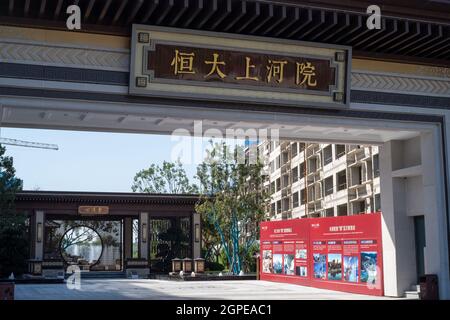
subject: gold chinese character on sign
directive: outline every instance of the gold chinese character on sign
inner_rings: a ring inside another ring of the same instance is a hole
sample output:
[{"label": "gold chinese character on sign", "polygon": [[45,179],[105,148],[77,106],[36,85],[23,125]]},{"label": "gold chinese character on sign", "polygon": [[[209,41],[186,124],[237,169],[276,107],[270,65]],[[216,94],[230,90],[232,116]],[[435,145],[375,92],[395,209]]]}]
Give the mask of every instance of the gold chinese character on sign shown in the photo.
[{"label": "gold chinese character on sign", "polygon": [[246,65],[245,76],[240,76],[236,77],[236,80],[248,80],[259,81],[259,78],[255,76],[256,77],[251,77],[250,74],[250,70],[255,68],[255,65],[253,65],[252,66],[250,57],[246,57]]},{"label": "gold chinese character on sign", "polygon": [[272,79],[272,78],[276,78],[275,82],[282,83],[283,81],[284,71],[284,67],[288,62],[285,60],[280,61],[274,60],[268,60],[268,66],[266,66],[267,70],[268,70],[267,77],[267,82],[270,83]]},{"label": "gold chinese character on sign", "polygon": [[179,50],[175,50],[175,55],[170,65],[174,67],[174,73],[175,75],[182,74],[195,74],[195,71],[193,69],[193,63],[195,55],[192,51],[192,53],[188,53],[180,52]]},{"label": "gold chinese character on sign", "polygon": [[318,84],[315,78],[316,75],[315,70],[315,66],[313,66],[310,62],[302,63],[298,63],[297,61],[296,84],[299,85],[303,85],[305,84],[305,82],[308,87],[314,87]]},{"label": "gold chinese character on sign", "polygon": [[225,62],[223,61],[218,61],[219,55],[218,53],[213,53],[213,61],[209,61],[205,60],[204,63],[208,65],[212,65],[211,68],[210,72],[203,77],[206,78],[210,76],[215,73],[222,79],[226,77],[226,75],[221,71],[219,66],[221,65],[225,66]]}]

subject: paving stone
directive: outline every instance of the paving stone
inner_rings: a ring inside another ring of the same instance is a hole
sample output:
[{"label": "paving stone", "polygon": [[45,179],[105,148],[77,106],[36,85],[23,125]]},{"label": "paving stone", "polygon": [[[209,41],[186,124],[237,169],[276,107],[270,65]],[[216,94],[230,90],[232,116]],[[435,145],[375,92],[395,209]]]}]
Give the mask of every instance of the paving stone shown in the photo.
[{"label": "paving stone", "polygon": [[138,280],[122,279],[90,279],[81,281],[81,290],[69,289],[66,284],[22,284],[16,285],[16,291],[15,295],[17,300],[89,300],[93,299],[106,300],[120,300],[142,299],[146,300],[157,299],[262,299],[280,299],[284,300],[295,299],[336,299],[341,300],[352,299],[390,299],[386,297],[377,297],[347,293],[308,287],[290,284],[251,280],[241,281],[190,282],[142,279]]}]

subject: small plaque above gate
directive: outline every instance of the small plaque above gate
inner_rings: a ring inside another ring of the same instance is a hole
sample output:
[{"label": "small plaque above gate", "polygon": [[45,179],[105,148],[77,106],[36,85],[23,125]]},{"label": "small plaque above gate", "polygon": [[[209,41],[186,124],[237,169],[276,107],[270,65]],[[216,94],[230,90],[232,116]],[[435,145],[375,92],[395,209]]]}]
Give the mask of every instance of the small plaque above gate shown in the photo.
[{"label": "small plaque above gate", "polygon": [[202,100],[258,103],[309,107],[313,106],[322,107],[340,108],[349,106],[349,73],[351,57],[351,48],[287,40],[184,30],[138,25],[133,25],[129,94],[140,95]]},{"label": "small plaque above gate", "polygon": [[105,215],[109,214],[109,207],[107,206],[79,206],[78,211],[79,214],[82,215]]}]

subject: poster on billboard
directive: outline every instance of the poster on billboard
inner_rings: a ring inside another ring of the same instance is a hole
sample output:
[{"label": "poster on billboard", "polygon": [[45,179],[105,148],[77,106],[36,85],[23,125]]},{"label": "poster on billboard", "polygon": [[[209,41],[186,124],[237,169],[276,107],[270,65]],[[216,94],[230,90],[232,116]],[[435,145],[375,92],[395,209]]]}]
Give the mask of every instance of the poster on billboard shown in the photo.
[{"label": "poster on billboard", "polygon": [[319,218],[311,218],[266,222],[261,223],[262,274],[260,279],[294,283],[328,289],[373,295],[383,295],[382,280],[381,213],[374,213],[366,215]]},{"label": "poster on billboard", "polygon": [[266,249],[262,250],[262,272],[265,273],[273,273],[273,259],[272,250],[269,250]]}]

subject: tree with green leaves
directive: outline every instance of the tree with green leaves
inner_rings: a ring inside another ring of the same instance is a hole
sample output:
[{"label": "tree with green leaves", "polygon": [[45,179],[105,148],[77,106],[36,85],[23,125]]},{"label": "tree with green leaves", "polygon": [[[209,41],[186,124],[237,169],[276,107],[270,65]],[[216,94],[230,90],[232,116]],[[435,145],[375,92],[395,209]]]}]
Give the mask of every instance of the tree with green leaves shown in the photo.
[{"label": "tree with green leaves", "polygon": [[172,259],[179,257],[186,249],[190,247],[190,237],[181,227],[176,221],[176,219],[171,219],[170,227],[166,230],[154,230],[157,236],[158,241],[157,248],[157,255],[154,257],[160,261],[156,263],[155,267],[160,270],[164,272],[170,271],[172,262]]},{"label": "tree with green leaves", "polygon": [[165,193],[180,194],[197,193],[198,189],[195,185],[190,183],[189,179],[180,161],[170,162],[164,161],[162,166],[151,164],[149,168],[140,171],[134,176],[132,187],[133,192],[150,193]]},{"label": "tree with green leaves", "polygon": [[15,176],[15,170],[13,164],[13,158],[5,155],[6,149],[0,145],[0,245],[0,277],[8,276],[12,271],[16,276],[24,273],[26,269],[26,260],[29,254],[28,247],[26,220],[26,216],[22,213],[16,212],[15,203],[15,194],[22,189],[22,181]]},{"label": "tree with green leaves", "polygon": [[[249,251],[254,247],[259,233],[259,222],[265,218],[265,205],[268,196],[263,187],[264,180],[263,175],[263,164],[258,158],[255,164],[248,164],[242,161],[243,147],[239,146],[232,148],[223,143],[211,143],[211,147],[204,162],[198,166],[197,177],[200,182],[201,201],[197,204],[196,209],[209,223],[213,225],[218,235],[230,269],[234,274],[238,274],[245,269],[244,264]],[[243,235],[246,226],[254,226],[254,231],[249,235]]]},{"label": "tree with green leaves", "polygon": [[211,262],[218,263],[222,252],[222,244],[220,236],[215,227],[213,222],[209,220],[206,214],[201,214],[201,228],[202,232],[201,236],[202,246],[202,255],[206,262]]}]

